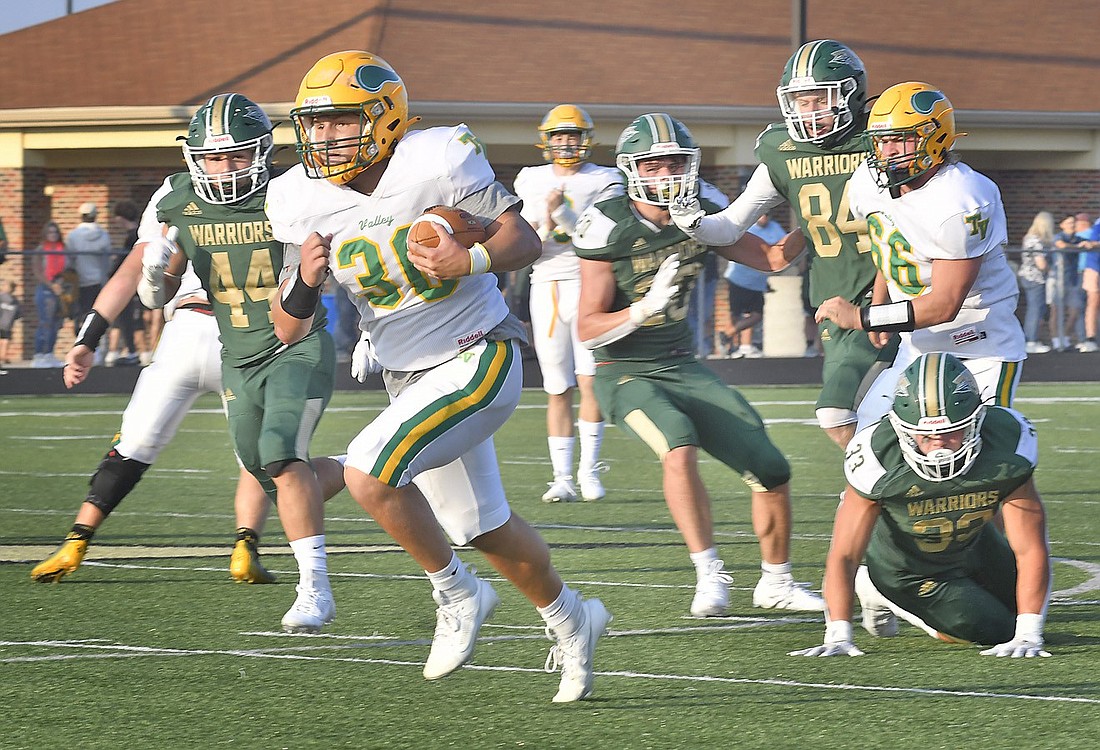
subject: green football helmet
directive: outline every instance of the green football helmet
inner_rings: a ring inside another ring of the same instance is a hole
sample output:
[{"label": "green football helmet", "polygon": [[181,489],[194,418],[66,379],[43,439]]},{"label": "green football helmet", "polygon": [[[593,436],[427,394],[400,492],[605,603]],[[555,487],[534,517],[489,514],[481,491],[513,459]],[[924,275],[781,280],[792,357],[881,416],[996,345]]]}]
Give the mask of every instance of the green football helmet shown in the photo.
[{"label": "green football helmet", "polygon": [[[668,207],[674,199],[694,197],[698,191],[698,176],[700,160],[700,151],[688,129],[679,121],[664,113],[653,113],[640,116],[631,122],[619,137],[616,148],[616,165],[627,176],[627,191],[630,198],[648,204]],[[642,176],[637,166],[648,159],[682,156],[685,164],[684,172],[674,175]]]},{"label": "green football helmet", "polygon": [[[903,458],[918,475],[931,481],[943,481],[957,477],[969,469],[979,454],[982,443],[980,434],[986,411],[978,385],[973,375],[958,358],[948,353],[928,353],[921,356],[906,368],[898,381],[889,418],[898,437]],[[955,450],[943,447],[925,453],[918,447],[917,436],[939,435],[963,430],[961,446]]]},{"label": "green football helmet", "polygon": [[[866,73],[863,63],[855,53],[845,45],[833,40],[815,40],[802,45],[787,62],[777,90],[777,98],[792,140],[828,148],[843,142],[854,132],[862,129],[863,111],[867,102]],[[823,108],[800,112],[797,102],[798,97],[808,92],[824,94]]]},{"label": "green football helmet", "polygon": [[[181,136],[183,152],[195,191],[204,200],[213,204],[231,204],[241,201],[266,185],[270,177],[269,161],[273,147],[272,125],[268,117],[258,105],[242,95],[233,92],[212,96],[192,117],[186,138]],[[247,151],[252,151],[249,167],[219,174],[207,174],[204,165],[204,157],[211,154]]]}]

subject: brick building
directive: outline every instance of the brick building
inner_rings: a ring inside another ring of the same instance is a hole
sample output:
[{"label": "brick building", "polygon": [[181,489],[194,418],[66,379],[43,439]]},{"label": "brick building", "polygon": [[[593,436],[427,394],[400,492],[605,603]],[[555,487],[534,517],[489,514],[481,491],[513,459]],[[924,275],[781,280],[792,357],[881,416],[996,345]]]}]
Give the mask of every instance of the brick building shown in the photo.
[{"label": "brick building", "polygon": [[[243,0],[229,5],[209,0],[123,0],[2,36],[0,47],[0,211],[13,251],[35,247],[43,222],[53,218],[65,233],[77,223],[76,206],[94,200],[107,218],[114,203],[127,197],[143,203],[168,173],[184,168],[175,139],[200,101],[220,91],[240,90],[284,123],[302,75],[318,57],[338,49],[367,48],[391,62],[410,90],[411,109],[427,126],[466,121],[485,143],[502,180],[509,185],[520,166],[536,162],[535,125],[549,107],[565,100],[586,106],[597,122],[595,161],[610,163],[609,147],[625,123],[643,111],[666,110],[687,123],[704,149],[704,175],[733,195],[754,165],[753,143],[764,125],[779,118],[773,90],[791,48],[792,4],[775,0],[699,0],[680,3],[609,0],[577,8],[520,0],[483,0],[465,5],[432,0],[332,0],[321,5],[283,0]],[[1089,31],[1100,24],[1100,6],[1091,0],[1054,0],[1041,8],[1024,0],[980,0],[962,4],[926,4],[886,18],[888,6],[866,0],[807,1],[807,38],[838,37],[864,58],[872,93],[902,80],[927,80],[945,91],[955,104],[959,128],[972,134],[957,145],[965,160],[997,180],[1004,194],[1012,243],[1017,241],[1038,210],[1100,212],[1100,56]],[[17,280],[27,301],[23,331],[33,332],[33,279],[23,257],[12,255],[0,275]],[[277,144],[292,144],[293,133],[287,123],[275,130]],[[277,161],[293,163],[293,148],[284,148]]]}]

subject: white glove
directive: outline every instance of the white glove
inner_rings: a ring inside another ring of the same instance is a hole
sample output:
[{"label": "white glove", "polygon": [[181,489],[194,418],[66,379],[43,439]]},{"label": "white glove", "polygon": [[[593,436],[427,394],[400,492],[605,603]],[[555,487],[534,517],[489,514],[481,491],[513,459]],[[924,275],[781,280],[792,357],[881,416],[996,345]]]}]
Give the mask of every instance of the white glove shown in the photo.
[{"label": "white glove", "polygon": [[671,218],[674,224],[682,231],[691,236],[698,227],[702,219],[706,215],[697,197],[681,197],[673,200],[669,207]]},{"label": "white glove", "polygon": [[360,383],[364,383],[368,375],[380,372],[383,368],[377,357],[368,333],[363,332],[353,351],[351,362],[351,375]]},{"label": "white glove", "polygon": [[815,647],[789,652],[789,656],[825,657],[830,656],[860,656],[865,654],[852,643],[852,627],[849,621],[838,620],[827,623],[826,631],[823,645]]},{"label": "white glove", "polygon": [[175,243],[179,231],[177,227],[171,226],[166,235],[149,240],[143,249],[142,262],[142,278],[137,291],[143,304],[153,310],[164,306],[164,274],[172,255],[180,250]]},{"label": "white glove", "polygon": [[1042,615],[1036,614],[1021,614],[1017,616],[1015,635],[1011,641],[996,645],[980,652],[981,655],[1017,658],[1050,657],[1051,653],[1043,650],[1044,641],[1042,635]]},{"label": "white glove", "polygon": [[637,326],[642,326],[647,319],[664,311],[679,289],[678,285],[673,283],[678,272],[679,265],[678,254],[674,253],[662,262],[656,273],[650,288],[643,298],[633,303],[630,307],[630,320]]}]

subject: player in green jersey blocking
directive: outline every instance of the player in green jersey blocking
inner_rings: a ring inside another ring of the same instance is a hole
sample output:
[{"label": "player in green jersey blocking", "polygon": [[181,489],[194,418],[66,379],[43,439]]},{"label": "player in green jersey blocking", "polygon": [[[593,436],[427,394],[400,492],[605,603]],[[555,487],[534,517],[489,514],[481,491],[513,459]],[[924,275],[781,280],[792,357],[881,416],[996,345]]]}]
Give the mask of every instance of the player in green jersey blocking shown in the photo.
[{"label": "player in green jersey blocking", "polygon": [[269,119],[260,107],[240,94],[220,94],[207,101],[193,116],[182,148],[190,172],[171,175],[155,196],[156,218],[165,234],[151,237],[143,249],[143,278],[138,290],[146,306],[155,307],[174,292],[189,260],[209,298],[218,324],[222,348],[222,385],[232,439],[239,459],[277,503],[280,519],[299,567],[298,597],[281,621],[287,632],[318,632],[335,617],[335,607],[328,579],[323,528],[323,499],[343,485],[340,466],[326,468],[324,488],[308,457],[308,444],[333,389],[335,355],[320,302],[310,332],[291,347],[278,340],[272,321],[271,298],[277,293],[284,248],[274,237],[264,209],[273,143]]},{"label": "player in green jersey blocking", "polygon": [[[937,352],[922,355],[901,374],[888,417],[858,433],[848,447],[845,464],[848,487],[837,511],[825,577],[827,627],[823,645],[790,653],[804,656],[863,655],[853,642],[851,622],[855,597],[859,598],[864,629],[878,637],[895,636],[899,616],[941,640],[989,645],[982,655],[1021,657],[1050,656],[1043,648],[1043,624],[1049,596],[1051,571],[1044,508],[1032,477],[1038,457],[1035,429],[1021,414],[1009,408],[983,405],[975,378],[956,356]],[[1004,533],[992,522],[999,509],[1003,517]],[[866,566],[858,565],[866,553]]]},{"label": "player in green jersey blocking", "polygon": [[[689,198],[672,203],[672,220],[691,236],[709,245],[731,245],[763,215],[786,201],[794,208],[802,231],[812,249],[809,271],[810,304],[815,308],[826,300],[838,296],[859,305],[869,305],[876,272],[869,252],[871,248],[866,222],[853,216],[848,205],[849,178],[867,155],[862,133],[866,119],[866,74],[861,59],[845,45],[833,40],[815,40],[802,45],[786,63],[777,94],[785,122],[770,125],[758,137],[755,153],[760,162],[741,195],[727,208],[716,214]],[[855,433],[857,420],[855,408],[863,379],[879,359],[891,362],[897,343],[897,336],[880,352],[865,333],[843,329],[828,320],[818,324],[823,349],[822,388],[815,409],[820,426],[842,449]]]},{"label": "player in green jersey blocking", "polygon": [[700,447],[739,474],[751,490],[753,526],[760,541],[763,573],[753,595],[754,606],[820,611],[822,599],[793,582],[789,557],[791,522],[788,461],[769,439],[762,420],[748,402],[695,359],[692,334],[686,319],[687,302],[707,252],[715,251],[726,258],[764,270],[780,270],[802,251],[801,235],[795,234],[773,247],[749,233],[729,247],[708,248],[688,237],[670,221],[668,206],[674,198],[699,194],[707,206],[716,209],[725,196],[698,178],[700,151],[686,127],[665,113],[638,116],[623,132],[616,147],[616,162],[627,178],[626,193],[603,197],[581,215],[573,241],[580,261],[582,290],[578,315],[580,339],[596,352],[596,394],[605,417],[645,442],[663,463],[665,502],[686,543],[697,573],[696,592],[690,610],[695,617],[726,615],[729,605],[729,577],[715,547],[710,500],[698,472],[697,458]]}]

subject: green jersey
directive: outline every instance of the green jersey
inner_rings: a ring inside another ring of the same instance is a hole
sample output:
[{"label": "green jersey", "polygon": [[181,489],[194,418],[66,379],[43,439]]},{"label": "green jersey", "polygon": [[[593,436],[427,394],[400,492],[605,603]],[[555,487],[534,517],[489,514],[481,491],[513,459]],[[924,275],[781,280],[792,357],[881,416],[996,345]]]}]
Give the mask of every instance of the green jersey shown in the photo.
[{"label": "green jersey", "polygon": [[846,452],[845,471],[849,484],[860,494],[876,502],[882,510],[867,551],[868,562],[889,570],[932,576],[948,569],[969,569],[969,555],[985,526],[993,519],[1001,502],[1031,477],[1037,462],[1037,443],[1034,428],[1020,413],[1004,407],[988,407],[981,431],[982,447],[972,466],[959,477],[937,483],[920,477],[904,460],[894,428],[887,418],[855,435]]},{"label": "green jersey", "polygon": [[[224,363],[236,367],[249,366],[263,362],[287,346],[276,337],[272,321],[271,300],[278,291],[280,271],[283,265],[283,244],[274,239],[264,208],[266,189],[260,190],[239,203],[228,205],[210,204],[200,198],[193,189],[189,174],[179,173],[169,177],[171,191],[157,203],[158,220],[180,229],[177,242],[186,254],[212,304],[219,327]],[[319,301],[311,332],[326,326],[325,307]]]},{"label": "green jersey", "polygon": [[809,274],[811,304],[816,307],[825,300],[838,295],[858,305],[873,286],[876,270],[869,253],[871,248],[866,222],[855,218],[849,207],[848,184],[850,176],[868,155],[863,137],[854,137],[832,149],[821,148],[810,143],[799,143],[791,140],[784,124],[772,124],[758,138],[755,151],[758,160],[767,168],[774,188],[796,211],[801,228],[813,249]]},{"label": "green jersey", "polygon": [[[664,313],[651,317],[644,325],[625,337],[597,349],[595,355],[598,362],[673,362],[694,360],[693,337],[686,318],[691,291],[702,268],[708,248],[690,238],[673,224],[659,228],[639,218],[625,194],[596,203],[583,213],[577,224],[573,239],[577,256],[586,259],[610,262],[616,282],[615,296],[609,311],[625,309],[646,294],[661,263],[674,252],[679,255],[679,268],[675,282],[680,287]],[[702,198],[702,204],[707,213],[720,210],[721,206]]]}]

